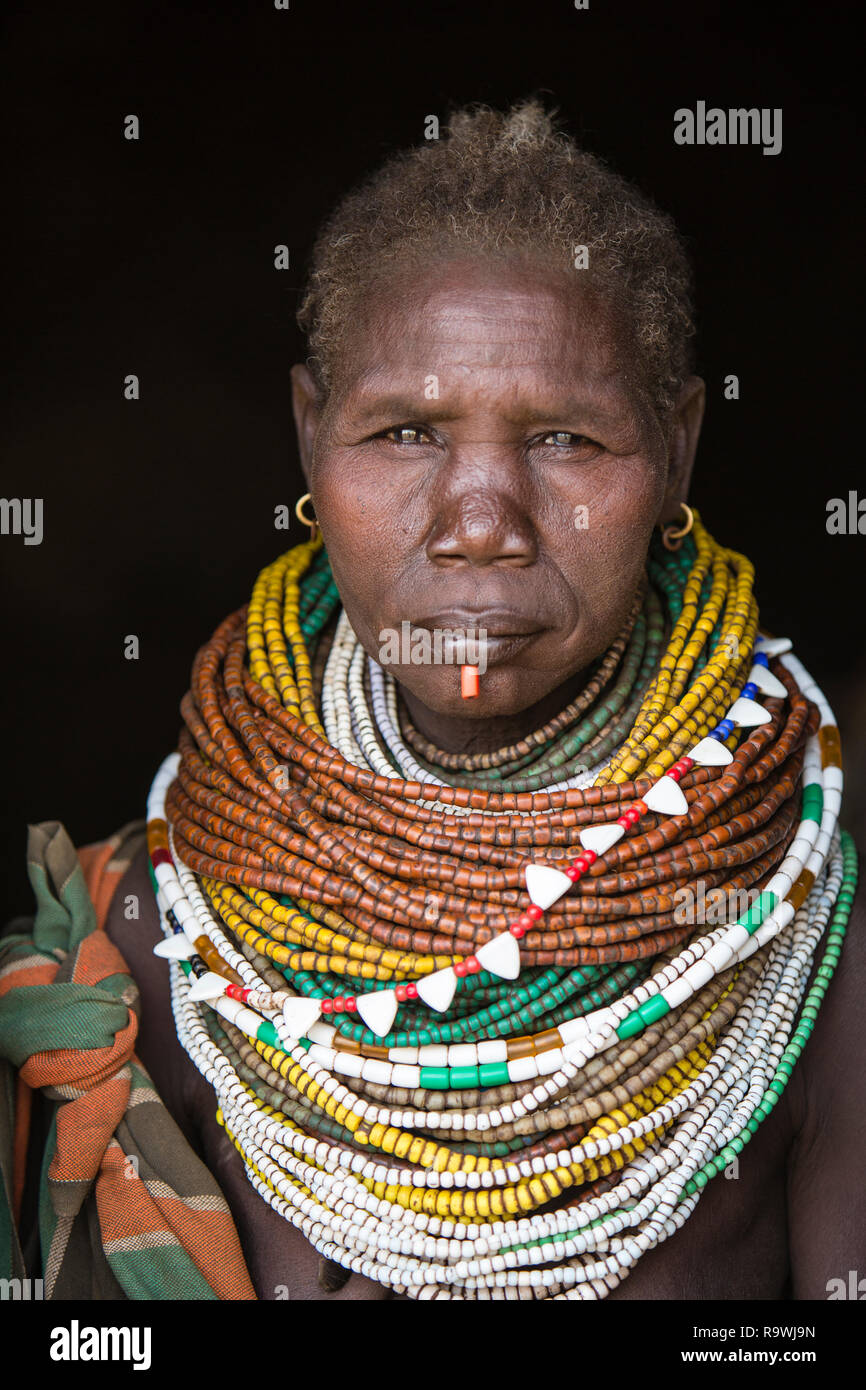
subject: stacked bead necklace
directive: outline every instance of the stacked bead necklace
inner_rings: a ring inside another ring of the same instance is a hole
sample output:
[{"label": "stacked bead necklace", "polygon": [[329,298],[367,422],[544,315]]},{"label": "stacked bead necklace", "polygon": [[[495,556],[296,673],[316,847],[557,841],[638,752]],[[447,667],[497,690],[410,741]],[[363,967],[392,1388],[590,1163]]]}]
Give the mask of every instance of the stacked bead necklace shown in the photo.
[{"label": "stacked bead necklace", "polygon": [[[783,640],[760,636],[749,561],[716,543],[699,521],[681,552],[654,549],[625,630],[592,671],[583,693],[542,729],[504,750],[468,757],[442,753],[410,724],[393,678],[365,654],[344,617],[321,543],[299,545],[261,572],[248,606],[229,617],[195,658],[179,750],[163,763],[148,798],[148,839],[179,1040],[217,1092],[217,1117],[241,1155],[251,1184],[329,1260],[414,1298],[603,1298],[644,1254],[684,1224],[707,1182],[737,1156],[783,1093],[838,960],[857,877],[852,841],[837,829],[843,783],[838,730],[822,693]],[[725,906],[717,925],[694,907],[715,893]]]}]

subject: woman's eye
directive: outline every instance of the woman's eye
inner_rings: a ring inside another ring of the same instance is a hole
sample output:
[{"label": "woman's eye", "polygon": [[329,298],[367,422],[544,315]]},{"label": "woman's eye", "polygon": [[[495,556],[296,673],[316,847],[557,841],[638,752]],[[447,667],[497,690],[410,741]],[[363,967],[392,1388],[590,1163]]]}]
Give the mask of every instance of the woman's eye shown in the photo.
[{"label": "woman's eye", "polygon": [[597,447],[593,441],[584,436],[564,431],[556,431],[548,434],[542,438],[541,443],[545,445],[552,444],[561,447],[576,447],[582,444]]},{"label": "woman's eye", "polygon": [[403,425],[383,431],[379,437],[387,439],[399,444],[414,444],[422,442],[420,437],[425,436],[429,439],[427,431],[421,427]]}]

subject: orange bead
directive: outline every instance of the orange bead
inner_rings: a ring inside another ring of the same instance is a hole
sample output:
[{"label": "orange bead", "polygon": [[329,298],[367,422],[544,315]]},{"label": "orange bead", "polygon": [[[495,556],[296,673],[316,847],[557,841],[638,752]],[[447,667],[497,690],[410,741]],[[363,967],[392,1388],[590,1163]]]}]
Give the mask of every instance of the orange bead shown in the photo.
[{"label": "orange bead", "polygon": [[470,665],[463,665],[461,668],[461,694],[464,699],[478,696],[479,692],[479,671],[477,667]]}]

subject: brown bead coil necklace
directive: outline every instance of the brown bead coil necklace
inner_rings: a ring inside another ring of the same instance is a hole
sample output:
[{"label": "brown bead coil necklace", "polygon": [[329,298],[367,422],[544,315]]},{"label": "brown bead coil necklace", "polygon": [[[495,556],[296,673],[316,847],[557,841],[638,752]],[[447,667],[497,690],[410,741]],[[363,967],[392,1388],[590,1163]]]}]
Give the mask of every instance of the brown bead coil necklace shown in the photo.
[{"label": "brown bead coil necklace", "polygon": [[842,781],[838,731],[825,699],[784,641],[760,636],[749,561],[716,543],[698,520],[680,551],[654,547],[628,623],[573,702],[536,732],[492,754],[446,755],[411,725],[392,676],[362,651],[341,608],[320,538],[294,548],[261,573],[249,604],[224,621],[195,658],[178,751],[161,768],[150,795],[147,831],[179,1038],[218,1093],[218,1117],[243,1158],[250,1182],[329,1259],[414,1297],[605,1297],[641,1256],[685,1222],[706,1183],[739,1152],[777,1101],[809,1032],[841,947],[857,865],[849,838],[837,830]]}]

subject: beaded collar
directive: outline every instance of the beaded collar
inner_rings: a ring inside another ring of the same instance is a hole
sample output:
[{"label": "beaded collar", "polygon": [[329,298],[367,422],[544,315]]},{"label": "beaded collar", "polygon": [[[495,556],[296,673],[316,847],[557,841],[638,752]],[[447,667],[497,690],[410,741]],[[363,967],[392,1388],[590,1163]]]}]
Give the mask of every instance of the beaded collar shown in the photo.
[{"label": "beaded collar", "polygon": [[[602,1298],[690,1216],[706,1183],[736,1157],[777,1102],[807,1038],[839,956],[857,877],[853,842],[838,829],[842,784],[839,733],[825,698],[784,640],[760,636],[749,560],[717,544],[700,522],[676,555],[654,549],[629,622],[577,700],[541,730],[499,752],[464,759],[433,748],[404,715],[395,681],[363,652],[343,613],[321,543],[299,545],[261,572],[248,606],[229,617],[195,658],[179,748],[160,768],[148,799],[148,840],[179,1040],[216,1092],[217,1117],[242,1157],[250,1183],[327,1259],[414,1298]],[[736,907],[712,930],[682,910],[710,888]]]}]

